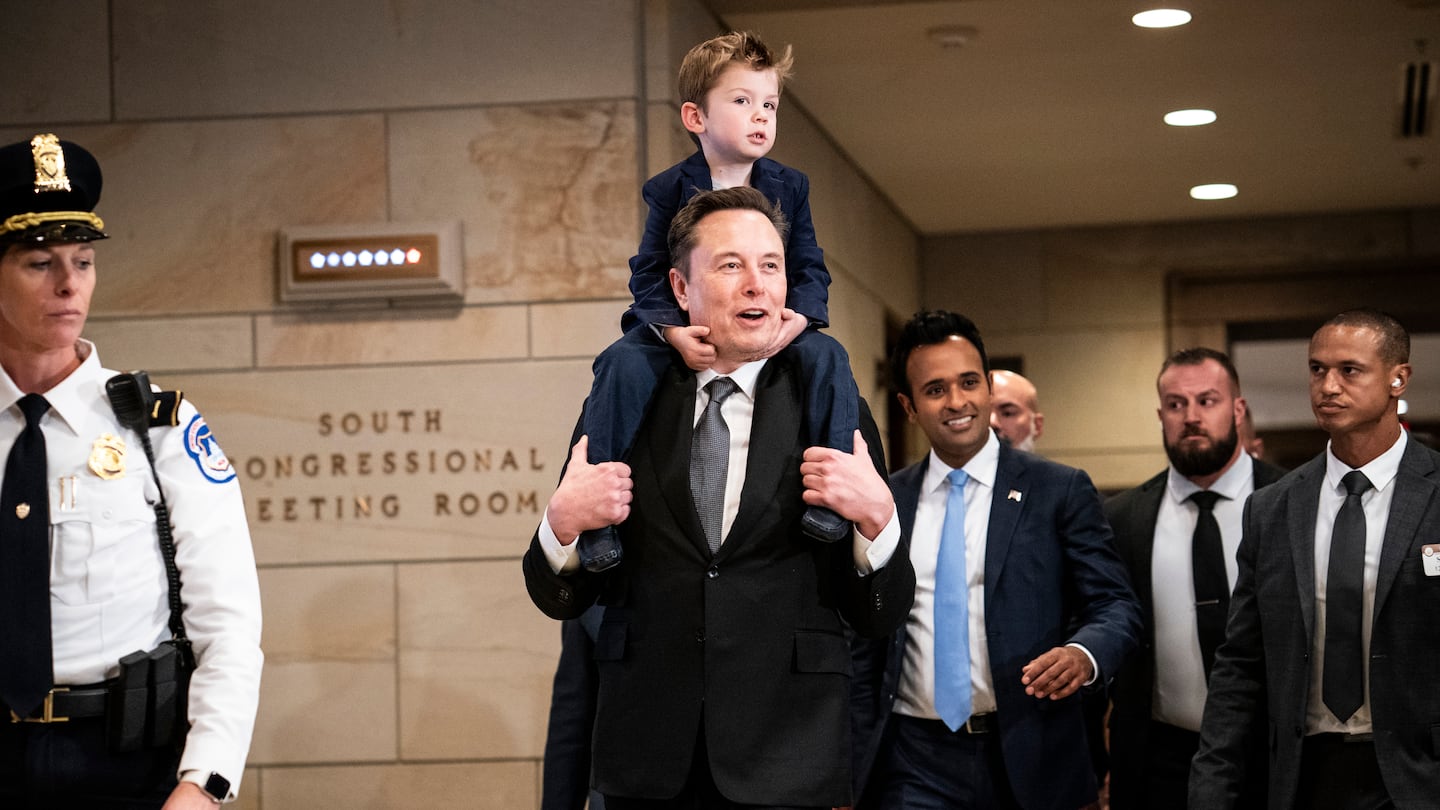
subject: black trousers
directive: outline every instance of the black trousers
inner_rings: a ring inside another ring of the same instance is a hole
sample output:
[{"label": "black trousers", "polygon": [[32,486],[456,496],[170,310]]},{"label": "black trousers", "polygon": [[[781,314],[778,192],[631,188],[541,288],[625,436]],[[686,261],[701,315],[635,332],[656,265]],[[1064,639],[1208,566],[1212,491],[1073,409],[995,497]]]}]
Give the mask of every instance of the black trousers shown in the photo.
[{"label": "black trousers", "polygon": [[609,795],[604,796],[604,810],[831,810],[828,806],[801,807],[770,805],[752,805],[735,803],[722,795],[716,785],[710,772],[703,724],[695,748],[690,770],[684,787],[678,796],[668,799],[640,799]]},{"label": "black trousers", "polygon": [[971,734],[950,731],[942,722],[894,714],[882,745],[871,780],[857,806],[865,810],[1019,810],[1004,767],[998,732]]},{"label": "black trousers", "polygon": [[1382,810],[1395,807],[1384,785],[1379,769],[1373,741],[1357,741],[1340,734],[1318,734],[1305,737],[1302,746],[1302,755],[1296,806],[1316,810]]},{"label": "black trousers", "polygon": [[108,751],[104,718],[83,718],[49,724],[11,723],[6,715],[0,722],[0,807],[9,810],[66,810],[83,807],[104,810],[159,810],[177,784],[178,749],[150,749],[118,755]]}]

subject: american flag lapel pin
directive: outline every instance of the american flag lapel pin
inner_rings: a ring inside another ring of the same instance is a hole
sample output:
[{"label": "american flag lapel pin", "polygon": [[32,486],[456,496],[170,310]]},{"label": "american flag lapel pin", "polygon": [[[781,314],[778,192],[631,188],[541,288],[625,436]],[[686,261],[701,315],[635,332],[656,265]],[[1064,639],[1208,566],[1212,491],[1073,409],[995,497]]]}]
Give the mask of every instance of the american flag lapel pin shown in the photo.
[{"label": "american flag lapel pin", "polygon": [[1007,500],[1019,503],[1022,499],[1022,493],[1014,488],[1008,491]]}]

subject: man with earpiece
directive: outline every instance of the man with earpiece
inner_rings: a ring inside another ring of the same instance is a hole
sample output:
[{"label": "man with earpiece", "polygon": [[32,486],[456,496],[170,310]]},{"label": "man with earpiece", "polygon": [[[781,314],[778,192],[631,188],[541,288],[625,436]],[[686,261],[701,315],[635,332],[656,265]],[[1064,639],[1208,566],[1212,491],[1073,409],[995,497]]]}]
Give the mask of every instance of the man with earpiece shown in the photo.
[{"label": "man with earpiece", "polygon": [[1411,377],[1409,333],[1391,316],[1367,309],[1336,315],[1315,332],[1309,344],[1309,386],[1312,411],[1330,441],[1322,454],[1250,498],[1243,519],[1243,535],[1237,556],[1239,571],[1223,642],[1217,651],[1188,788],[1190,810],[1234,807],[1246,777],[1248,753],[1268,755],[1268,808],[1433,808],[1440,793],[1440,691],[1434,687],[1440,666],[1440,636],[1434,624],[1440,612],[1440,454],[1419,444],[1401,425],[1397,407]]}]

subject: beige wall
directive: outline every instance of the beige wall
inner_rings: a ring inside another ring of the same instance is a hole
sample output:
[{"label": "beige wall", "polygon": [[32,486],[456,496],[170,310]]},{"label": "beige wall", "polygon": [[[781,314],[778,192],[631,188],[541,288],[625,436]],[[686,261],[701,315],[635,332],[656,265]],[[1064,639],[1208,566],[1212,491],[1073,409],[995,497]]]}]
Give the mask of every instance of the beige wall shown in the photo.
[{"label": "beige wall", "polygon": [[[1276,267],[1301,272],[1343,265],[1356,271],[1356,298],[1335,298],[1330,313],[1358,305],[1363,290],[1363,265],[1440,255],[1440,209],[1263,219],[941,236],[921,240],[922,288],[927,307],[955,309],[972,317],[982,329],[990,355],[1023,355],[1026,375],[1038,385],[1046,432],[1036,449],[1051,458],[1086,469],[1103,489],[1137,485],[1166,464],[1159,440],[1154,378],[1169,350],[1198,341],[1221,342],[1212,329],[1195,332],[1167,325],[1166,274],[1272,273]],[[1251,315],[1267,308],[1290,317],[1286,302],[1244,302]],[[1240,302],[1215,301],[1217,314]]]},{"label": "beige wall", "polygon": [[[52,130],[93,150],[106,170],[101,213],[113,238],[99,248],[100,284],[88,331],[109,368],[143,367],[198,402],[241,475],[261,573],[266,620],[262,703],[240,805],[249,808],[492,806],[538,806],[541,750],[559,632],[525,597],[518,561],[562,464],[571,425],[589,385],[589,359],[615,336],[641,220],[640,183],[690,150],[677,125],[673,73],[683,51],[718,28],[700,5],[682,0],[531,0],[507,2],[124,2],[74,0],[7,9],[8,48],[0,49],[0,143]],[[917,238],[795,105],[787,107],[776,157],[810,173],[816,226],[831,265],[833,330],[852,353],[863,391],[873,391],[885,318],[914,309],[919,287]],[[296,307],[277,304],[276,233],[287,226],[459,219],[464,233],[465,301],[443,305]]]}]

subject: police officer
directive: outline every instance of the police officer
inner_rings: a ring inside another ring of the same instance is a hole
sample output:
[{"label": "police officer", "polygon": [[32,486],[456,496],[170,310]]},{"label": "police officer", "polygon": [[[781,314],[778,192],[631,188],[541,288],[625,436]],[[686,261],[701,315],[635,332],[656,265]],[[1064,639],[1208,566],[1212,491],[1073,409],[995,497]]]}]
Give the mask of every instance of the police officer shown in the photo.
[{"label": "police officer", "polygon": [[[183,401],[155,420],[175,424],[145,430],[153,446],[154,472],[139,431],[116,417],[105,383],[117,373],[102,367],[95,345],[80,337],[96,282],[96,240],[106,238],[103,221],[93,213],[101,191],[101,172],[92,154],[49,133],[0,148],[0,461],[0,664],[0,807],[197,808],[235,799],[251,738],[262,666],[260,600],[253,554],[236,476],[198,411]],[[168,503],[186,634],[193,645],[195,667],[188,688],[188,725],[182,718],[170,743],[158,732],[154,678],[161,666],[122,669],[120,662],[163,650],[172,637],[170,593],[155,504]],[[115,688],[121,679],[138,687],[139,704]],[[128,732],[132,745],[117,742]]]}]

